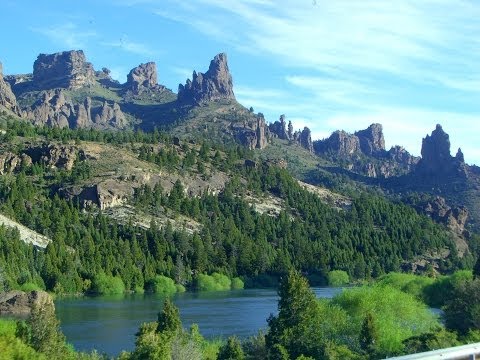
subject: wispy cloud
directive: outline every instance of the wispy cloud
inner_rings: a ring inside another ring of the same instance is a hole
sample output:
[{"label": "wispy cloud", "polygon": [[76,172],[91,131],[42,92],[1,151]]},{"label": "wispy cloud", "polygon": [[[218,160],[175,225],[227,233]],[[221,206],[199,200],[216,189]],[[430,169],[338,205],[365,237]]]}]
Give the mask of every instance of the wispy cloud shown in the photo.
[{"label": "wispy cloud", "polygon": [[131,53],[147,57],[151,57],[156,56],[158,52],[152,49],[147,45],[143,43],[139,42],[131,41],[127,36],[122,36],[119,40],[110,42],[103,42],[100,44],[109,47],[115,48]]},{"label": "wispy cloud", "polygon": [[70,49],[78,49],[85,48],[88,41],[93,38],[97,36],[96,32],[92,30],[84,31],[80,30],[77,25],[71,22],[64,23],[55,25],[48,27],[35,27],[30,29],[34,32],[43,35],[50,39],[54,43],[62,47],[66,47]]}]

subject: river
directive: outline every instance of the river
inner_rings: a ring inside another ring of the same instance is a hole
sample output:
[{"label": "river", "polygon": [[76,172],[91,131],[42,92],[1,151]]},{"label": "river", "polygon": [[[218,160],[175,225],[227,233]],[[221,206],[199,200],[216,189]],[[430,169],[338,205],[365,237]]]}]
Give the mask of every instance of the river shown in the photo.
[{"label": "river", "polygon": [[[57,315],[61,322],[61,328],[67,339],[77,350],[86,351],[96,350],[109,355],[117,355],[123,350],[132,350],[134,346],[135,335],[141,323],[146,322],[156,321],[158,312],[162,309],[164,298],[153,294],[112,297],[98,297],[64,298],[55,301]],[[187,328],[193,323],[198,324],[202,335],[209,339],[234,335],[245,337],[256,334],[260,329],[265,329],[267,325],[266,320],[271,313],[276,313],[278,297],[276,291],[272,289],[248,289],[220,292],[181,293],[174,296],[173,301],[179,309],[183,326]],[[338,288],[313,288],[315,294],[319,297],[330,298],[342,290]]]}]

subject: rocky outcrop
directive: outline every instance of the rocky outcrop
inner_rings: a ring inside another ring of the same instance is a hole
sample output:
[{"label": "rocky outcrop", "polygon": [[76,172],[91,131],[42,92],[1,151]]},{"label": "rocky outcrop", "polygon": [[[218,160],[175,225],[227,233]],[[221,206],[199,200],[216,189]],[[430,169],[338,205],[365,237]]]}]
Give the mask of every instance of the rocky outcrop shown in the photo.
[{"label": "rocky outcrop", "polygon": [[265,148],[268,144],[270,136],[270,132],[268,127],[266,124],[263,114],[259,113],[255,119],[245,120],[242,125],[232,125],[232,129],[235,136],[239,142],[250,149],[261,149]]},{"label": "rocky outcrop", "polygon": [[450,145],[449,136],[443,129],[441,125],[437,124],[436,128],[431,135],[427,135],[422,142],[422,147],[421,151],[422,157],[417,166],[416,170],[419,175],[437,176],[457,175],[466,176],[466,165],[464,162],[464,157],[460,148],[455,157],[452,157],[450,153]]},{"label": "rocky outcrop", "polygon": [[15,113],[19,114],[19,109],[16,101],[16,97],[12,91],[10,84],[3,79],[3,67],[0,61],[0,105],[9,110]]},{"label": "rocky outcrop", "polygon": [[85,157],[82,150],[78,150],[75,146],[45,143],[38,146],[33,146],[25,150],[25,153],[32,159],[33,163],[41,163],[52,168],[64,169],[68,171],[72,169],[75,162],[78,157],[81,161]]},{"label": "rocky outcrop", "polygon": [[114,179],[110,179],[103,182],[84,187],[61,189],[59,192],[61,196],[70,200],[78,201],[78,202],[82,208],[90,208],[94,206],[104,210],[113,207],[125,204],[134,194],[134,188],[131,184]]},{"label": "rocky outcrop", "polygon": [[69,127],[75,115],[74,107],[72,103],[66,96],[63,89],[58,89],[54,90],[49,90],[41,92],[39,99],[30,107],[27,108],[22,111],[22,116],[29,119],[36,125],[46,125],[52,127]]},{"label": "rocky outcrop", "polygon": [[77,51],[73,50],[51,54],[40,54],[34,63],[33,74],[33,80],[36,86],[40,89],[50,89],[57,88],[76,89],[96,83],[95,82],[95,72],[91,63],[87,62],[84,54],[82,50]]},{"label": "rocky outcrop", "polygon": [[275,136],[281,139],[285,140],[289,140],[293,139],[293,125],[289,121],[288,128],[287,130],[287,124],[285,120],[285,115],[282,114],[279,119],[279,120],[269,125],[270,132]]},{"label": "rocky outcrop", "polygon": [[469,213],[467,208],[463,206],[456,206],[452,207],[448,205],[443,197],[437,196],[432,200],[420,205],[420,210],[437,222],[445,224],[448,228],[454,232],[459,235],[463,235],[465,231],[465,226],[468,219]]},{"label": "rocky outcrop", "polygon": [[136,95],[146,90],[153,90],[158,87],[157,82],[157,70],[156,63],[152,62],[148,62],[140,65],[131,70],[127,76],[127,82],[125,85],[126,89],[133,91]]},{"label": "rocky outcrop", "polygon": [[127,124],[127,120],[124,114],[121,110],[119,105],[115,102],[111,105],[105,101],[98,114],[95,115],[94,119],[94,123],[98,125],[104,126],[109,125],[116,128],[124,128]]},{"label": "rocky outcrop", "polygon": [[54,307],[53,299],[46,291],[36,291],[26,292],[15,290],[10,292],[0,293],[0,315],[5,315],[27,317],[31,312],[33,307],[41,308],[48,306]]},{"label": "rocky outcrop", "polygon": [[224,53],[220,53],[210,62],[209,70],[205,73],[197,73],[194,71],[192,76],[192,80],[188,79],[185,85],[180,84],[178,91],[178,102],[183,103],[197,105],[207,102],[226,99],[227,100],[235,100],[232,77],[229,71],[227,60],[227,55]]},{"label": "rocky outcrop", "polygon": [[29,156],[25,154],[17,155],[13,153],[9,152],[4,153],[0,154],[0,175],[9,174],[14,172],[19,171],[23,168],[26,168],[32,165],[32,160]]},{"label": "rocky outcrop", "polygon": [[342,130],[340,131],[336,131],[328,138],[324,140],[316,141],[314,145],[315,151],[319,153],[328,154],[332,154],[343,157],[346,157],[358,154],[361,151],[359,138],[355,135],[349,134]]},{"label": "rocky outcrop", "polygon": [[313,153],[313,144],[311,136],[311,131],[308,127],[304,127],[304,128],[299,135],[299,141],[300,145],[306,149],[310,152]]},{"label": "rocky outcrop", "polygon": [[385,141],[383,133],[383,129],[381,124],[371,124],[367,129],[355,132],[355,135],[359,138],[360,146],[361,151],[366,155],[373,155],[385,151]]}]

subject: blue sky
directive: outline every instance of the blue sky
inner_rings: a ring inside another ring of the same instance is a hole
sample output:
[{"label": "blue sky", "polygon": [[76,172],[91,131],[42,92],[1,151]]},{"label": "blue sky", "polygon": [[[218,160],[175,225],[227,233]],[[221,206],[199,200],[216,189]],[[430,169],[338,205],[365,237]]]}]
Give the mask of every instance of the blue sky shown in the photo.
[{"label": "blue sky", "polygon": [[31,72],[37,54],[82,48],[96,69],[108,66],[114,77],[123,82],[129,70],[141,62],[156,61],[159,74],[159,82],[174,90],[195,70],[204,72],[215,54],[226,51],[234,81],[234,92],[242,104],[264,113],[268,121],[273,122],[283,113],[298,128],[309,125],[316,139],[327,137],[333,130],[342,129],[351,132],[362,129],[374,122],[383,123],[387,147],[400,143],[415,155],[420,155],[421,139],[440,123],[450,135],[453,155],[460,145],[468,163],[480,164],[480,7],[480,1],[422,0],[357,1],[353,0],[131,0],[35,1],[2,0],[2,40],[0,44],[0,57],[6,74]]}]

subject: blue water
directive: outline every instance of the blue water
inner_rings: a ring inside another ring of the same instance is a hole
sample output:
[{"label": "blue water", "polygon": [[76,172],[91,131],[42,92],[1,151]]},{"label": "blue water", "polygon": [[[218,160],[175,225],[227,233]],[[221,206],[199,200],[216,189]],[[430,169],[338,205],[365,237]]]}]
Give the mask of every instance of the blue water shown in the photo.
[{"label": "blue water", "polygon": [[[135,335],[141,323],[155,321],[163,305],[164,297],[148,294],[113,297],[89,297],[66,299],[62,299],[55,301],[57,315],[61,322],[61,327],[69,343],[73,344],[77,350],[86,351],[96,350],[109,355],[117,355],[123,350],[132,350],[134,346]],[[227,337],[233,334],[243,338],[254,335],[267,326],[266,320],[271,313],[276,313],[278,297],[276,291],[272,289],[250,289],[221,292],[185,293],[176,295],[172,300],[179,308],[183,326],[187,328],[194,323],[198,324],[202,335],[208,338]],[[318,297],[330,298],[342,290],[337,288],[313,288]]]}]

